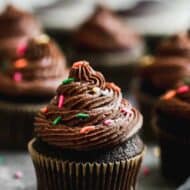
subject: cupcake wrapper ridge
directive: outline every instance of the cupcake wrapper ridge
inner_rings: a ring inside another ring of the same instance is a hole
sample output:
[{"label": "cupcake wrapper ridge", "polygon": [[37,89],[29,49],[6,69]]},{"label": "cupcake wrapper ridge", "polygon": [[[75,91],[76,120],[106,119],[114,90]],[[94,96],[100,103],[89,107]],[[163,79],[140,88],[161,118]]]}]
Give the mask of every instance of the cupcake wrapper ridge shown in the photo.
[{"label": "cupcake wrapper ridge", "polygon": [[136,190],[136,183],[144,152],[128,160],[123,160],[114,162],[104,163],[92,163],[88,162],[84,163],[76,162],[71,162],[64,160],[59,160],[44,156],[36,151],[32,146],[35,139],[29,142],[28,148],[31,155],[36,172],[37,180],[37,189],[40,190],[44,189],[45,186],[47,190]]}]

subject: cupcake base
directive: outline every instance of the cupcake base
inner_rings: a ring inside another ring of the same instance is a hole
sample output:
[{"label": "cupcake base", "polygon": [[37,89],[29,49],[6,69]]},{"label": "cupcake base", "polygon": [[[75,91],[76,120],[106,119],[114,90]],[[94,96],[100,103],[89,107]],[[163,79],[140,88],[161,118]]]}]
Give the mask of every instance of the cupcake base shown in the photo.
[{"label": "cupcake base", "polygon": [[176,137],[162,130],[155,126],[154,127],[157,136],[161,151],[161,167],[163,176],[167,178],[172,181],[178,185],[185,181],[190,174],[190,163],[189,165],[190,156],[188,152],[190,145],[190,141],[185,139],[184,140]]},{"label": "cupcake base", "polygon": [[94,161],[77,161],[65,159],[58,158],[57,156],[50,156],[43,153],[43,154],[36,150],[35,143],[37,142],[35,138],[29,143],[28,148],[30,153],[35,167],[37,178],[38,190],[42,190],[45,188],[48,190],[101,190],[135,190],[137,178],[142,160],[144,152],[144,145],[139,154],[128,159],[118,159],[114,161],[106,161],[101,159]]},{"label": "cupcake base", "polygon": [[34,131],[33,123],[34,117],[39,110],[41,108],[45,106],[45,102],[44,104],[24,103],[18,102],[20,103],[12,103],[14,102],[4,100],[3,102],[1,99],[0,104],[0,148],[3,149],[25,149],[27,148],[27,144],[33,135],[33,129]]}]

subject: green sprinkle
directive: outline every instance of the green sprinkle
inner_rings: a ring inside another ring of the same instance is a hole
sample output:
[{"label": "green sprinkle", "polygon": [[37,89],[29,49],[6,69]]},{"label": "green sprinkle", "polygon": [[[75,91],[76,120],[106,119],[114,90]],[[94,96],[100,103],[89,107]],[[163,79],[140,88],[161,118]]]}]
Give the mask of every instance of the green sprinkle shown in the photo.
[{"label": "green sprinkle", "polygon": [[7,65],[10,64],[6,61],[4,61],[0,63],[0,65],[2,69],[2,71],[5,71],[7,69]]},{"label": "green sprinkle", "polygon": [[183,79],[183,80],[186,85],[190,85],[190,78],[188,77],[186,78]]},{"label": "green sprinkle", "polygon": [[54,125],[56,125],[61,121],[62,117],[60,116],[59,116],[51,123]]},{"label": "green sprinkle", "polygon": [[89,114],[83,113],[80,113],[76,114],[76,117],[80,119],[84,119],[89,118]]},{"label": "green sprinkle", "polygon": [[4,162],[5,161],[3,156],[0,155],[0,164],[1,166]]},{"label": "green sprinkle", "polygon": [[65,79],[62,83],[63,84],[69,84],[74,81],[74,78],[67,78],[69,79]]}]

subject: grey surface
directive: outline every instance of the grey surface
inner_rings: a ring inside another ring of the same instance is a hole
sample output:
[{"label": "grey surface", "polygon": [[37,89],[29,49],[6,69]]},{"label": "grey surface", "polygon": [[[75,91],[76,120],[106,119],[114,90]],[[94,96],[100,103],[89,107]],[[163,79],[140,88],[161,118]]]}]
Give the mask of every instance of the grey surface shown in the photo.
[{"label": "grey surface", "polygon": [[[32,164],[32,162],[28,154],[27,153],[11,152],[0,152],[0,189],[9,190],[35,190],[36,188],[36,183],[34,171]],[[157,156],[155,156],[155,146],[152,145],[152,146],[147,149],[145,157],[140,174],[138,190],[173,190],[177,189],[173,186],[168,184],[168,182],[161,177],[159,167],[159,160]],[[21,171],[23,174],[23,178],[19,179],[14,179],[14,175],[16,171]],[[145,167],[149,169],[149,171],[147,175],[145,175],[143,171]],[[189,190],[187,189],[179,189],[182,190]]]}]

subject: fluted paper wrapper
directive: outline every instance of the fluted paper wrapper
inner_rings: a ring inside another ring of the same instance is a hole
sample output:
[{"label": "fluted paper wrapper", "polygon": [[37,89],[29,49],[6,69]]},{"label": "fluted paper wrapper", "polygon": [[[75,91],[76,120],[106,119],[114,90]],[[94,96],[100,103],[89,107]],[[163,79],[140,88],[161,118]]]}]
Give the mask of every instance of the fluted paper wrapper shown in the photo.
[{"label": "fluted paper wrapper", "polygon": [[27,149],[27,145],[28,141],[32,138],[33,134],[33,129],[34,129],[33,125],[34,117],[39,110],[41,108],[45,105],[41,104],[36,104],[38,105],[19,103],[15,103],[3,101],[0,101],[0,125],[1,123],[0,130],[0,148],[3,149]]},{"label": "fluted paper wrapper", "polygon": [[104,163],[85,163],[71,162],[63,160],[59,160],[44,156],[33,149],[32,145],[34,141],[33,139],[28,146],[33,162],[36,171],[37,181],[37,189],[42,190],[46,189],[47,190],[136,190],[136,183],[143,156],[143,153],[131,159],[127,160],[123,160],[114,162]]},{"label": "fluted paper wrapper", "polygon": [[189,139],[185,139],[178,138],[178,137],[171,134],[169,134],[163,131],[157,126],[155,126],[155,121],[154,123],[154,127],[159,143],[161,151],[161,167],[163,175],[171,180],[175,183],[179,185],[180,184],[190,175],[190,171],[189,164],[190,156],[188,153],[189,147],[190,149],[190,144]]}]

